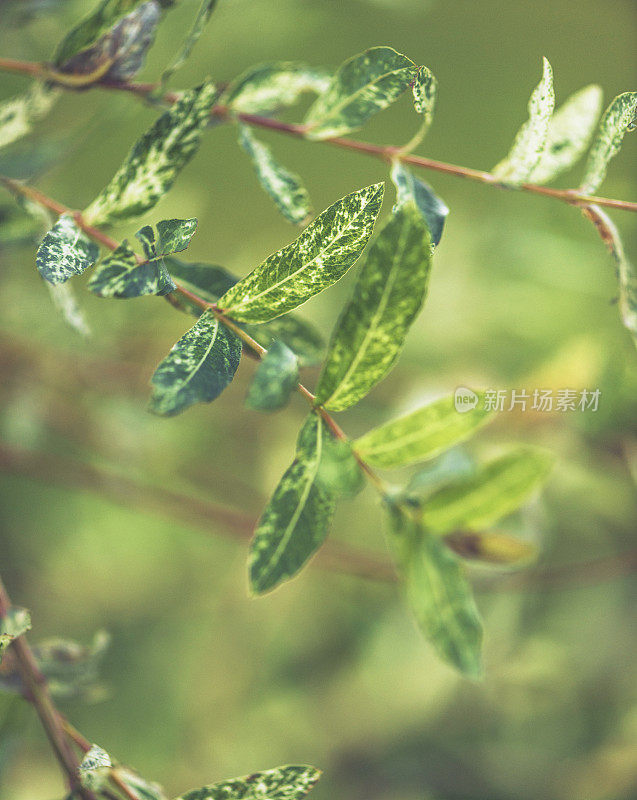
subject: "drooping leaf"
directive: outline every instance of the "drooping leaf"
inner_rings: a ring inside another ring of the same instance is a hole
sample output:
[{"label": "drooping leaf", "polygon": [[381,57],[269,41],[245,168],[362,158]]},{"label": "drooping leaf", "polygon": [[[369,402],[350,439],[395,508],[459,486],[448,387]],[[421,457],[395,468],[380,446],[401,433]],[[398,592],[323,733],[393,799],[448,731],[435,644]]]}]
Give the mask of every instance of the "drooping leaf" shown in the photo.
[{"label": "drooping leaf", "polygon": [[325,365],[317,389],[317,402],[330,410],[339,411],[348,408],[356,403],[389,372],[401,352],[407,333],[425,298],[431,264],[431,245],[426,224],[414,203],[400,206],[377,237],[369,253],[354,289],[353,297],[343,311],[332,336]]},{"label": "drooping leaf", "polygon": [[314,767],[290,765],[255,773],[245,777],[224,781],[199,789],[191,790],[175,800],[300,800],[307,795],[320,778],[321,772]]},{"label": "drooping leaf", "polygon": [[175,57],[162,74],[161,79],[161,85],[164,86],[177,69],[181,67],[189,57],[192,51],[202,34],[209,19],[217,4],[217,0],[202,0],[201,4],[188,34]]},{"label": "drooping leaf", "polygon": [[413,61],[389,47],[382,46],[372,48],[347,60],[339,67],[326,91],[319,96],[309,110],[305,120],[308,137],[312,139],[327,139],[353,131],[360,127],[372,116],[392,104],[415,80],[419,69]]},{"label": "drooping leaf", "polygon": [[79,305],[70,283],[58,284],[54,285],[47,282],[46,285],[48,288],[54,305],[58,310],[67,324],[81,335],[87,337],[91,335],[91,330],[85,315]]},{"label": "drooping leaf", "polygon": [[297,358],[292,351],[284,344],[277,341],[272,344],[258,368],[249,389],[246,401],[247,406],[255,410],[268,411],[278,410],[286,405],[299,380],[299,370]]},{"label": "drooping leaf", "polygon": [[90,749],[85,754],[78,768],[78,773],[81,785],[85,788],[93,791],[98,792],[106,788],[111,775],[113,764],[111,757],[104,749],[93,743]]},{"label": "drooping leaf", "polygon": [[400,507],[389,506],[391,540],[399,572],[403,582],[408,601],[417,622],[425,637],[432,645],[440,657],[469,677],[478,678],[481,673],[482,624],[470,589],[458,561],[442,542],[427,532],[422,524]]},{"label": "drooping leaf", "polygon": [[529,118],[519,130],[515,138],[514,143],[506,158],[497,165],[492,171],[495,176],[508,184],[515,185],[528,181],[531,174],[541,158],[546,146],[550,123],[555,103],[552,68],[548,60],[544,57],[542,79],[531,95],[528,106]]},{"label": "drooping leaf", "polygon": [[125,239],[117,249],[100,263],[92,275],[87,288],[98,296],[108,298],[130,298],[148,295],[164,295],[174,290],[175,286],[166,271],[161,258],[152,258],[139,264],[136,255]]},{"label": "drooping leaf", "polygon": [[51,284],[58,284],[63,283],[73,276],[80,274],[95,263],[99,256],[99,248],[77,226],[71,214],[65,214],[60,217],[53,227],[45,236],[39,246],[36,257],[36,264],[41,276]]},{"label": "drooping leaf", "polygon": [[370,237],[382,203],[384,185],[379,183],[349,194],[326,209],[306,228],[294,242],[273,254],[220,298],[219,305],[235,320],[251,322],[265,322],[292,310],[340,279],[359,257]]},{"label": "drooping leaf", "polygon": [[192,328],[175,344],[166,358],[160,363],[151,379],[154,388],[149,407],[155,413],[165,416],[175,415],[197,402],[211,402],[230,384],[238,366],[241,354],[241,342],[235,335],[222,326],[211,311],[206,311]]},{"label": "drooping leaf", "polygon": [[49,111],[59,95],[59,91],[41,82],[36,82],[26,93],[0,103],[0,149],[12,143],[21,139],[31,131],[31,123],[45,116]]},{"label": "drooping leaf", "polygon": [[330,83],[330,75],[325,71],[302,64],[290,62],[277,62],[256,65],[245,72],[229,85],[219,102],[236,113],[249,114],[269,114],[281,107],[293,105],[304,92],[324,93]]},{"label": "drooping leaf", "polygon": [[20,607],[11,607],[3,617],[0,617],[0,664],[2,661],[2,655],[4,650],[13,640],[22,635],[31,629],[31,620],[29,612],[25,609]]},{"label": "drooping leaf", "polygon": [[477,470],[476,474],[463,482],[454,483],[441,489],[430,497],[423,511],[423,521],[427,529],[438,535],[443,535],[459,530],[480,531],[486,529],[501,518],[518,509],[546,479],[554,463],[553,457],[545,452],[527,447],[518,447],[509,453],[494,460]]},{"label": "drooping leaf", "polygon": [[596,85],[590,85],[573,94],[554,114],[549,124],[548,134],[544,150],[538,163],[528,178],[531,182],[539,184],[547,183],[576,164],[586,151],[600,114],[603,94],[601,88]]},{"label": "drooping leaf", "polygon": [[584,177],[579,190],[585,194],[594,193],[600,186],[605,178],[609,162],[619,152],[626,131],[635,130],[637,118],[637,92],[626,92],[615,97],[602,116],[597,136],[593,142],[586,165]]},{"label": "drooping leaf", "polygon": [[153,207],[157,202],[172,186],[179,172],[192,157],[198,148],[216,92],[212,84],[206,83],[183,94],[180,99],[154,123],[152,127],[139,139],[112,180],[84,212],[83,217],[92,225],[105,223],[138,215]]},{"label": "drooping leaf", "polygon": [[284,217],[292,223],[301,225],[305,223],[311,214],[311,205],[309,196],[298,175],[289,171],[274,158],[270,149],[256,138],[248,126],[239,124],[239,142],[241,146],[250,157],[262,187],[273,200]]},{"label": "drooping leaf", "polygon": [[325,422],[313,412],[303,426],[298,438],[295,460],[285,473],[257,524],[250,552],[249,569],[251,589],[257,594],[265,593],[294,576],[322,544],[327,535],[335,507],[334,496],[318,478],[325,440],[330,434],[325,429]]},{"label": "drooping leaf", "polygon": [[463,558],[489,564],[504,565],[516,565],[531,561],[537,554],[537,548],[533,545],[520,539],[505,534],[494,532],[462,532],[452,533],[444,538],[445,544],[449,547],[458,555]]},{"label": "drooping leaf", "polygon": [[414,174],[398,161],[395,161],[392,167],[391,177],[396,187],[396,205],[399,207],[407,202],[414,202],[425,221],[429,230],[432,245],[436,247],[441,239],[445,223],[449,210],[445,203],[437,196],[428,184],[416,178]]},{"label": "drooping leaf", "polygon": [[484,410],[484,403],[477,403],[472,410],[460,412],[456,408],[453,396],[448,396],[420,408],[370,431],[355,442],[355,447],[362,457],[373,466],[384,468],[393,468],[405,466],[432,458],[467,439],[471,436],[492,417],[492,412]]}]

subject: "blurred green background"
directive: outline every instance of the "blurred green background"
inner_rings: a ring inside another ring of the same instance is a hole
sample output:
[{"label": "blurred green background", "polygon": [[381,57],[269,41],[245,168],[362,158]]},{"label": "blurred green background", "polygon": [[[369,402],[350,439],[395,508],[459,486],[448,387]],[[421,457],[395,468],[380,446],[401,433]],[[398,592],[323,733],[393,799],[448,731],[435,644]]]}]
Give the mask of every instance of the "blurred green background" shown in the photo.
[{"label": "blurred green background", "polygon": [[[57,634],[86,641],[101,627],[114,637],[103,667],[106,696],[96,703],[64,702],[62,708],[88,737],[166,787],[170,797],[196,785],[284,763],[312,763],[325,771],[312,797],[321,800],[626,800],[637,797],[637,694],[636,582],[621,555],[633,550],[637,516],[637,356],[618,318],[614,267],[590,224],[577,211],[549,199],[510,193],[434,173],[425,176],[451,209],[424,310],[395,371],[358,407],[338,418],[351,435],[460,385],[494,388],[600,388],[599,411],[555,414],[505,413],[470,446],[481,455],[517,439],[552,448],[559,460],[546,492],[507,528],[520,529],[541,543],[540,569],[561,569],[553,580],[475,571],[486,625],[486,676],[480,684],[463,681],[435,658],[414,627],[396,588],[312,568],[265,599],[251,600],[246,589],[246,543],[233,541],[218,522],[198,527],[146,506],[137,490],[83,491],[70,464],[88,464],[110,475],[258,514],[289,461],[306,407],[298,396],[287,410],[267,417],[242,407],[255,364],[244,358],[234,384],[215,402],[166,421],[146,414],[147,381],[157,363],[191,322],[157,298],[107,303],[86,293],[82,278],[73,283],[93,332],[86,340],[65,326],[35,269],[33,244],[0,248],[0,442],[12,452],[39,453],[18,470],[4,459],[0,482],[0,569],[15,602],[32,609],[33,640]],[[635,87],[637,6],[632,0],[538,0],[532,4],[505,0],[224,0],[174,86],[191,86],[206,75],[225,81],[255,62],[292,59],[331,67],[371,45],[388,44],[431,68],[440,81],[436,120],[420,152],[437,159],[487,170],[507,152],[547,55],[554,68],[558,103],[586,83],[600,82],[606,100]],[[260,188],[230,125],[214,127],[170,194],[140,224],[172,216],[200,218],[189,256],[243,274],[296,235]],[[97,90],[66,94],[23,146],[27,160],[52,147],[55,161],[34,180],[38,188],[79,209],[99,191],[157,112],[127,95]],[[4,800],[48,800],[64,795],[62,780],[34,714],[24,704],[4,695],[0,697],[0,797]],[[383,163],[331,147],[262,134],[285,164],[303,175],[317,211],[357,187],[388,177]],[[33,61],[49,58],[57,42],[91,2],[38,3],[33,18],[21,18],[16,9],[29,3],[1,4],[0,54]],[[333,538],[385,556],[377,498],[369,491],[339,508]],[[154,80],[189,26],[197,3],[183,1],[165,20],[140,79]],[[406,98],[367,126],[360,138],[397,145],[412,136],[415,118]],[[613,163],[602,194],[637,200],[636,133]],[[356,271],[305,306],[304,313],[328,333],[350,290]],[[614,212],[628,251],[637,254],[637,217]],[[2,99],[22,90],[27,79],[2,74]],[[618,556],[594,574],[580,574],[573,564]],[[577,185],[574,171],[560,185]],[[137,223],[114,234],[131,235]]]}]

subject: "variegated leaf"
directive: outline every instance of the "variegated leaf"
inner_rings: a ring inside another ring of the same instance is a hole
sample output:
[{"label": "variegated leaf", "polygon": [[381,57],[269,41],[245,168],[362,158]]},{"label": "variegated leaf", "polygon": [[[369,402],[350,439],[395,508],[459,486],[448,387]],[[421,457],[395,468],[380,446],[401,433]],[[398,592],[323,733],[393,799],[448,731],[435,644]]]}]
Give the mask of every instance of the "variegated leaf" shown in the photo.
[{"label": "variegated leaf", "polygon": [[41,276],[51,284],[58,284],[63,283],[73,276],[80,274],[95,263],[99,256],[99,249],[97,245],[86,237],[78,227],[70,214],[64,214],[58,220],[53,227],[45,236],[39,246],[36,257],[36,264]]},{"label": "variegated leaf", "polygon": [[292,310],[340,279],[359,257],[369,239],[382,204],[384,185],[379,183],[349,194],[324,211],[289,245],[273,254],[220,298],[219,305],[235,320],[251,322],[265,322]]},{"label": "variegated leaf", "polygon": [[418,179],[400,161],[395,161],[392,167],[391,177],[396,187],[396,205],[399,207],[406,202],[414,202],[425,221],[429,230],[432,245],[436,247],[441,239],[445,223],[449,210],[445,203],[437,196],[429,185]]},{"label": "variegated leaf", "polygon": [[30,131],[32,122],[46,115],[59,95],[59,91],[45,84],[37,82],[26,93],[0,103],[0,149],[26,136]]},{"label": "variegated leaf", "polygon": [[199,402],[210,402],[218,397],[233,379],[241,357],[241,342],[235,335],[223,327],[211,311],[206,311],[192,328],[174,345],[169,354],[158,366],[151,380],[154,388],[150,403],[150,411],[165,416],[172,416]]},{"label": "variegated leaf", "polygon": [[544,57],[542,79],[531,95],[528,106],[529,117],[519,130],[509,153],[492,171],[497,178],[511,185],[517,185],[527,181],[543,154],[548,137],[549,127],[555,103],[552,68],[548,60]]},{"label": "variegated leaf", "polygon": [[98,792],[105,788],[110,779],[113,763],[110,755],[102,748],[94,743],[85,754],[78,768],[78,772],[81,785],[88,790]]},{"label": "variegated leaf", "polygon": [[87,337],[91,335],[91,329],[85,315],[79,305],[77,299],[70,283],[69,282],[54,285],[47,282],[46,285],[48,288],[54,305],[58,310],[67,324],[81,335]]},{"label": "variegated leaf", "polygon": [[412,152],[421,142],[432,124],[437,92],[437,80],[428,68],[421,66],[411,84],[415,111],[423,118],[419,129],[409,142],[402,148],[402,152]]},{"label": "variegated leaf", "polygon": [[13,640],[22,635],[31,629],[31,620],[29,612],[26,609],[18,607],[10,607],[4,616],[0,617],[0,664],[2,661],[2,655],[5,648],[9,646]]},{"label": "variegated leaf", "polygon": [[258,368],[249,389],[246,402],[249,408],[256,410],[267,411],[277,410],[285,406],[298,383],[299,377],[298,361],[292,350],[282,343],[277,341],[271,345]]},{"label": "variegated leaf", "polygon": [[165,112],[137,142],[111,181],[86,210],[82,216],[92,225],[105,223],[138,215],[153,207],[157,202],[171,187],[180,171],[196,152],[209,117],[209,111],[217,92],[211,83],[206,84],[184,93],[171,109]]},{"label": "variegated leaf", "polygon": [[156,256],[164,256],[184,251],[188,247],[190,242],[196,231],[198,220],[195,218],[182,220],[180,219],[169,219],[159,221],[156,225],[158,236],[156,251]]},{"label": "variegated leaf", "polygon": [[247,776],[224,781],[185,793],[175,800],[300,800],[305,797],[319,780],[321,772],[313,767],[307,766],[282,766],[277,768],[251,774]]},{"label": "variegated leaf", "polygon": [[331,76],[325,71],[302,64],[290,62],[264,63],[250,68],[229,85],[219,102],[236,113],[259,114],[271,113],[279,108],[293,105],[306,91],[321,94],[327,89]]},{"label": "variegated leaf", "polygon": [[89,290],[100,297],[113,298],[130,298],[148,295],[164,295],[174,290],[175,286],[165,268],[161,258],[152,258],[139,264],[136,255],[125,240],[112,254],[103,259],[94,272],[88,284]]},{"label": "variegated leaf", "polygon": [[162,74],[161,81],[162,86],[166,84],[174,72],[182,66],[188,58],[202,34],[209,19],[217,4],[218,0],[202,0],[201,4],[194,20],[191,28],[187,36],[175,57]]},{"label": "variegated leaf", "polygon": [[325,365],[319,381],[316,402],[333,411],[343,410],[355,404],[390,371],[401,351],[409,328],[422,306],[426,295],[431,263],[431,245],[426,224],[414,203],[406,203],[398,208],[376,239],[369,253],[354,289],[353,297],[342,312],[331,340]]},{"label": "variegated leaf", "polygon": [[111,642],[111,636],[105,631],[101,630],[96,632],[90,644],[83,644],[76,641],[55,637],[41,641],[32,647],[33,653],[39,669],[45,678],[51,694],[58,697],[94,699],[100,695],[99,672],[102,661]]},{"label": "variegated leaf", "polygon": [[279,210],[286,219],[295,224],[304,224],[311,215],[311,205],[309,196],[298,175],[289,171],[274,158],[270,149],[256,138],[248,126],[239,124],[239,142],[241,146],[251,159],[261,185],[274,202]]},{"label": "variegated leaf", "polygon": [[389,47],[380,46],[372,48],[347,60],[337,71],[326,91],[320,95],[309,110],[305,120],[306,134],[310,139],[327,139],[353,131],[360,127],[372,116],[392,104],[415,80],[419,69],[413,61]]}]

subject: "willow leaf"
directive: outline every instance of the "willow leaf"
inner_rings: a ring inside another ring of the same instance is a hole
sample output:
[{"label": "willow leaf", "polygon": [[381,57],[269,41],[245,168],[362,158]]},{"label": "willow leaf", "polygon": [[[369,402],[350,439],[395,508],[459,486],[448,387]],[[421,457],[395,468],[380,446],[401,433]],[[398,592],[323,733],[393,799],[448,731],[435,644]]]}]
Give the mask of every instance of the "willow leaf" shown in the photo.
[{"label": "willow leaf", "polygon": [[431,126],[437,95],[437,81],[435,77],[427,67],[421,66],[419,69],[411,86],[415,111],[422,119],[420,128],[408,143],[402,148],[402,152],[412,152],[421,142]]},{"label": "willow leaf", "polygon": [[2,656],[3,652],[13,640],[22,635],[31,629],[31,620],[29,612],[26,609],[18,607],[12,607],[7,610],[4,616],[0,617],[0,664],[2,661]]},{"label": "willow leaf", "polygon": [[82,336],[87,337],[91,335],[91,329],[85,315],[80,306],[70,283],[69,282],[54,285],[47,282],[47,286],[54,305],[68,326],[72,328]]},{"label": "willow leaf", "polygon": [[265,322],[292,310],[340,279],[359,257],[369,239],[382,204],[384,185],[379,183],[349,194],[326,209],[289,245],[273,254],[220,298],[219,305],[235,320],[250,322]]},{"label": "willow leaf", "polygon": [[202,34],[209,19],[217,4],[218,0],[202,0],[201,4],[188,34],[181,47],[173,60],[161,75],[161,85],[164,86],[177,69],[181,67],[189,57],[192,51]]},{"label": "willow leaf", "polygon": [[637,119],[637,92],[626,92],[615,97],[602,116],[597,136],[594,141],[589,154],[582,183],[579,190],[583,193],[591,194],[599,188],[605,178],[609,162],[619,152],[626,131],[634,130]]},{"label": "willow leaf", "polygon": [[58,284],[63,283],[71,277],[82,273],[96,262],[99,256],[99,249],[97,245],[86,237],[78,227],[70,214],[63,214],[58,220],[53,227],[45,236],[39,246],[36,257],[36,264],[41,276],[51,284]]},{"label": "willow leaf", "polygon": [[491,418],[492,413],[484,410],[482,403],[478,403],[475,408],[461,413],[455,409],[454,396],[448,396],[420,408],[370,431],[355,442],[355,447],[362,457],[372,465],[381,468],[396,468],[433,458],[448,449],[466,440]]},{"label": "willow leaf", "polygon": [[596,85],[590,85],[573,94],[554,114],[549,125],[547,140],[541,158],[529,177],[530,181],[539,184],[547,183],[576,164],[586,151],[600,114],[603,94],[601,88]]},{"label": "willow leaf", "polygon": [[170,255],[175,253],[184,251],[188,246],[196,230],[198,221],[195,217],[190,219],[171,219],[159,221],[156,226],[158,235],[156,250],[156,255],[161,256]]},{"label": "willow leaf", "polygon": [[270,149],[256,138],[249,127],[244,125],[239,125],[239,144],[250,157],[262,187],[273,200],[284,217],[292,223],[301,225],[307,221],[311,213],[311,205],[309,196],[298,175],[289,171],[275,160]]},{"label": "willow leaf", "polygon": [[437,196],[429,185],[415,177],[413,173],[397,160],[392,166],[391,177],[396,187],[396,205],[400,206],[406,202],[413,201],[424,219],[428,227],[432,245],[436,247],[441,240],[445,223],[449,210],[445,203]]},{"label": "willow leaf", "polygon": [[408,602],[425,637],[443,659],[469,677],[478,678],[481,673],[482,624],[469,586],[458,561],[442,542],[428,533],[420,522],[409,516],[400,507],[390,507],[390,521],[391,539],[396,557],[398,569],[403,582]]},{"label": "willow leaf", "polygon": [[441,489],[430,497],[423,511],[423,521],[427,528],[437,534],[442,535],[461,529],[481,531],[501,518],[517,510],[546,479],[554,463],[554,458],[545,452],[526,447],[519,447],[511,452],[490,462],[465,481]]},{"label": "willow leaf", "polygon": [[150,411],[165,416],[172,416],[199,402],[211,402],[231,383],[239,363],[241,354],[241,342],[235,335],[223,327],[211,311],[206,311],[192,328],[175,344],[166,358],[160,363],[151,379],[154,388],[150,403]]},{"label": "willow leaf", "polygon": [[382,46],[372,48],[347,60],[337,71],[326,91],[318,97],[309,110],[305,120],[308,137],[312,139],[327,139],[353,131],[360,127],[372,116],[392,104],[415,80],[419,69],[413,61],[389,47]]},{"label": "willow leaf", "polygon": [[540,82],[531,95],[528,106],[529,117],[519,130],[509,153],[492,171],[495,176],[505,182],[514,185],[527,181],[543,154],[546,144],[555,101],[554,95],[552,67],[545,57],[543,63],[543,76]]},{"label": "willow leaf", "polygon": [[217,91],[209,82],[183,94],[170,110],[166,111],[137,142],[111,181],[86,210],[82,216],[91,224],[101,224],[138,215],[153,207],[172,186],[178,174],[195,153],[200,143],[202,132],[208,121],[210,109]]},{"label": "willow leaf", "polygon": [[466,532],[462,531],[451,534],[445,537],[444,541],[455,553],[463,558],[483,563],[501,565],[518,565],[532,560],[537,554],[537,548],[533,545],[520,539],[508,535],[495,532]]},{"label": "willow leaf", "polygon": [[261,114],[271,113],[279,108],[293,105],[306,91],[321,94],[327,89],[331,76],[324,70],[313,68],[303,64],[290,62],[275,62],[262,64],[252,67],[231,83],[219,101],[236,113]]},{"label": "willow leaf", "polygon": [[37,81],[26,93],[0,103],[0,149],[26,136],[30,131],[32,122],[45,116],[49,111],[59,95],[59,91]]},{"label": "willow leaf", "polygon": [[88,284],[89,290],[98,296],[108,298],[130,298],[148,295],[164,295],[174,290],[175,286],[162,263],[162,259],[152,258],[139,264],[136,255],[125,240],[111,255],[103,259],[94,272]]},{"label": "willow leaf", "polygon": [[354,455],[350,441],[341,440],[330,436],[325,438],[323,450],[317,481],[328,491],[336,497],[353,497],[361,491],[365,484],[365,477]]},{"label": "willow leaf", "polygon": [[113,762],[110,755],[102,748],[97,745],[93,744],[85,754],[78,768],[78,773],[81,786],[92,791],[98,792],[107,787],[112,772]]},{"label": "willow leaf", "polygon": [[45,678],[52,694],[57,697],[82,698],[89,700],[98,696],[100,691],[99,672],[101,664],[111,641],[110,635],[104,631],[97,631],[90,644],[83,644],[76,641],[54,637],[40,642],[32,648],[38,667]]},{"label": "willow leaf", "polygon": [[297,358],[291,349],[281,342],[276,341],[272,345],[259,365],[249,389],[246,402],[249,407],[255,410],[272,411],[279,409],[286,405],[299,380],[299,370]]},{"label": "willow leaf", "polygon": [[317,402],[334,411],[344,410],[357,402],[390,371],[401,351],[410,326],[421,308],[425,298],[431,264],[431,245],[426,224],[413,203],[399,207],[376,239],[369,253],[354,289],[353,297],[342,312],[331,340],[326,361],[317,390]]},{"label": "willow leaf", "polygon": [[181,796],[176,800],[300,800],[307,795],[320,778],[320,771],[310,766],[296,766],[290,765],[255,773],[244,777],[224,781],[208,786],[190,791]]},{"label": "willow leaf", "polygon": [[302,428],[298,438],[295,460],[283,476],[257,525],[251,548],[249,562],[250,584],[255,594],[261,594],[273,589],[282,582],[294,576],[321,545],[326,538],[333,514],[335,504],[333,495],[318,478],[325,440],[329,436],[322,418],[312,413]]}]

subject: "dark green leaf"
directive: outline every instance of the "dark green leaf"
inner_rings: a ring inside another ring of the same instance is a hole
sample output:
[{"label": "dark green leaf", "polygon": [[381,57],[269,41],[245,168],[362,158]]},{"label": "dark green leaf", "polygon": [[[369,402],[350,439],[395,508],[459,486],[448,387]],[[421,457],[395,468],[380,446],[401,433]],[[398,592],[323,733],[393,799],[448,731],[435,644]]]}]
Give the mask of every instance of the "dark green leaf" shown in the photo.
[{"label": "dark green leaf", "polygon": [[278,410],[286,405],[299,380],[299,370],[297,358],[292,351],[284,344],[277,341],[272,344],[259,366],[249,389],[246,402],[249,407],[255,410],[268,411]]},{"label": "dark green leaf", "polygon": [[418,179],[404,166],[397,160],[392,167],[391,177],[396,187],[396,205],[400,206],[406,202],[413,201],[423,217],[428,227],[432,245],[436,247],[441,239],[445,223],[449,210],[445,203],[437,196],[429,185]]},{"label": "dark green leaf", "polygon": [[197,218],[183,220],[177,219],[160,220],[157,224],[158,239],[156,250],[158,256],[170,255],[179,252],[184,251],[188,246],[197,228]]},{"label": "dark green leaf", "polygon": [[165,269],[162,258],[153,258],[138,264],[136,256],[125,240],[112,254],[103,259],[94,272],[88,284],[89,290],[100,297],[115,298],[131,298],[146,295],[164,295],[176,288]]},{"label": "dark green leaf", "polygon": [[275,769],[254,773],[248,776],[220,782],[209,786],[187,792],[176,800],[300,800],[307,795],[320,778],[320,771],[310,766],[283,766]]},{"label": "dark green leaf", "polygon": [[0,664],[2,661],[2,655],[4,650],[13,640],[22,635],[31,629],[31,620],[29,612],[26,609],[18,607],[13,607],[8,609],[4,617],[0,617]]},{"label": "dark green leaf", "polygon": [[236,113],[268,114],[280,108],[294,104],[302,94],[309,91],[322,94],[330,83],[330,76],[326,71],[291,62],[277,62],[262,64],[252,67],[229,85],[220,102]]},{"label": "dark green leaf", "polygon": [[36,257],[36,264],[41,276],[51,284],[58,284],[63,283],[73,276],[80,274],[95,263],[99,256],[99,249],[97,245],[86,237],[76,224],[72,216],[64,213],[58,220],[53,227],[44,237],[38,249]]},{"label": "dark green leaf", "polygon": [[26,93],[0,103],[0,149],[26,136],[30,131],[32,122],[46,115],[59,95],[59,91],[45,84],[37,82]]},{"label": "dark green leaf", "polygon": [[201,4],[193,23],[192,27],[174,59],[164,71],[161,78],[161,82],[162,86],[166,84],[174,72],[182,66],[191,54],[192,50],[201,36],[208,21],[217,4],[217,0],[202,0]]}]

